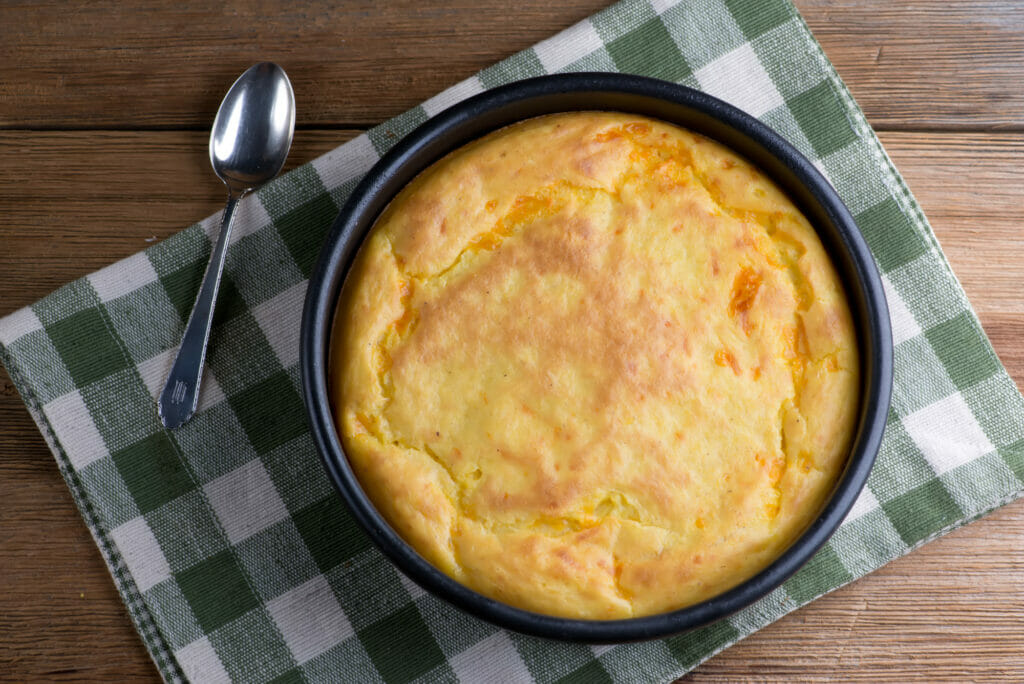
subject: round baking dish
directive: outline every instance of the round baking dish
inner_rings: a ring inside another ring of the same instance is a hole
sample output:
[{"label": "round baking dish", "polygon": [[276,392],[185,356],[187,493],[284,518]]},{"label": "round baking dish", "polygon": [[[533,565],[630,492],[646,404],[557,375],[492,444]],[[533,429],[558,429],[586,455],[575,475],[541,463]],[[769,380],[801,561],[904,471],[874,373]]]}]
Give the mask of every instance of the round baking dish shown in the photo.
[{"label": "round baking dish", "polygon": [[[400,570],[429,591],[469,613],[515,631],[562,640],[605,643],[650,639],[681,632],[718,620],[760,599],[786,580],[823,545],[844,519],[865,484],[879,447],[889,407],[892,377],[892,345],[888,312],[880,278],[869,251],[850,214],[832,187],[807,159],[771,129],[731,105],[693,89],[653,79],[616,74],[584,73],[543,77],[517,82],[470,98],[437,115],[403,139],[374,166],[350,196],[331,229],[309,283],[301,327],[301,367],[303,391],[313,438],[330,476],[355,517],[371,539]],[[327,382],[329,344],[336,303],[345,276],[362,241],[390,200],[421,171],[463,144],[516,121],[551,113],[582,110],[611,110],[646,115],[688,128],[718,141],[750,160],[781,186],[815,226],[844,283],[857,330],[862,369],[860,412],[847,465],[822,512],[794,543],[766,569],[724,593],[689,607],[652,616],[606,621],[567,619],[528,612],[480,595],[430,565],[390,527],[365,494],[349,464],[335,428]]]}]

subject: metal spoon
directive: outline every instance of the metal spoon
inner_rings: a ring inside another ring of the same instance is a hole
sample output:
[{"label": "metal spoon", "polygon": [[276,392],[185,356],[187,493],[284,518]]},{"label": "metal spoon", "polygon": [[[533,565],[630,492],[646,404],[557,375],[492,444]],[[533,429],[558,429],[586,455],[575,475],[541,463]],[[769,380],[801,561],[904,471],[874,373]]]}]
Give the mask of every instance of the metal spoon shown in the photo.
[{"label": "metal spoon", "polygon": [[295,104],[292,86],[284,70],[274,63],[264,62],[250,67],[234,83],[222,101],[213,124],[209,145],[209,154],[214,171],[227,187],[229,192],[218,238],[165,386],[158,400],[158,412],[165,427],[174,429],[186,422],[196,410],[202,374],[217,295],[225,261],[234,211],[244,195],[275,177],[284,165],[293,137],[295,121]]}]

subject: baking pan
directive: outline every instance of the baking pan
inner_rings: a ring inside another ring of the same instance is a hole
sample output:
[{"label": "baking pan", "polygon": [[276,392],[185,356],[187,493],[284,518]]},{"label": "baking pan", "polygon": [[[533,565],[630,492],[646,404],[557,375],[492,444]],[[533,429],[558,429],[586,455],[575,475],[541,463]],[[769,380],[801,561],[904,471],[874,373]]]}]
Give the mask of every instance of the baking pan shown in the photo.
[{"label": "baking pan", "polygon": [[[829,183],[805,157],[773,130],[731,105],[694,89],[654,79],[620,74],[578,73],[523,80],[474,96],[433,117],[394,146],[366,175],[344,205],[327,237],[308,287],[300,334],[303,393],[313,438],[327,471],[361,528],[398,569],[429,591],[465,611],[508,629],[551,639],[598,643],[613,643],[664,637],[714,622],[766,596],[809,560],[841,524],[866,482],[880,445],[889,407],[892,379],[892,345],[889,317],[881,281],[873,259],[851,215]],[[752,161],[784,190],[815,227],[844,284],[857,331],[861,365],[859,415],[847,465],[823,509],[801,536],[768,567],[726,592],[691,606],[661,614],[609,621],[569,619],[528,612],[478,594],[430,565],[389,526],[363,491],[345,456],[333,419],[327,377],[329,348],[335,308],[344,278],[363,239],[392,198],[422,170],[465,143],[521,120],[553,112],[605,110],[639,114],[671,122],[716,140]]]}]

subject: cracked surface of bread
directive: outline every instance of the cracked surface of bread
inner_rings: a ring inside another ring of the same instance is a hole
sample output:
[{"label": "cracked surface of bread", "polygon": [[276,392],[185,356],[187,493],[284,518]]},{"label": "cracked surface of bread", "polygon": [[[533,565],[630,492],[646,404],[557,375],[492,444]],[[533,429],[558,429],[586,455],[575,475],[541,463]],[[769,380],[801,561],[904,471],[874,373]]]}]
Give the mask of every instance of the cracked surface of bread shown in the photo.
[{"label": "cracked surface of bread", "polygon": [[785,549],[817,514],[845,465],[859,402],[858,353],[851,317],[840,281],[814,229],[766,175],[720,144],[684,129],[645,117],[609,112],[576,112],[536,118],[499,130],[450,154],[421,174],[392,201],[365,241],[342,288],[330,352],[333,408],[346,453],[366,492],[390,524],[434,566],[478,592],[529,611],[585,619],[613,619],[664,612],[709,598],[755,574]]}]

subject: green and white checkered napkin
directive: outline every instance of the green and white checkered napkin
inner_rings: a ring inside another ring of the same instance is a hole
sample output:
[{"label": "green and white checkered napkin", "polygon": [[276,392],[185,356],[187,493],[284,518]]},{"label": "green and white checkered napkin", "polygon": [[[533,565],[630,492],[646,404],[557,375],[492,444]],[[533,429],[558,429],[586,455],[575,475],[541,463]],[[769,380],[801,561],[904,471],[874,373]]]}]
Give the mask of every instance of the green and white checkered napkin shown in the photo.
[{"label": "green and white checkered napkin", "polygon": [[[169,681],[543,681],[667,681],[791,610],[1018,496],[1024,485],[1024,402],[989,345],[918,206],[825,56],[788,0],[625,0],[549,39],[511,57],[283,177],[243,201],[231,245],[199,410],[192,421],[173,434],[160,428],[153,401],[169,366],[209,254],[213,217],[161,243],[75,282],[0,321],[1,356],[48,443],[161,675]],[[895,389],[884,444],[866,490],[833,539],[804,569],[764,600],[713,626],[661,641],[610,647],[554,643],[505,632],[453,609],[403,578],[357,529],[323,472],[307,430],[299,390],[298,329],[306,282],[324,234],[356,181],[396,139],[461,98],[515,79],[573,70],[623,71],[684,83],[730,101],[779,131],[817,164],[851,208],[884,275],[895,335]]]}]

